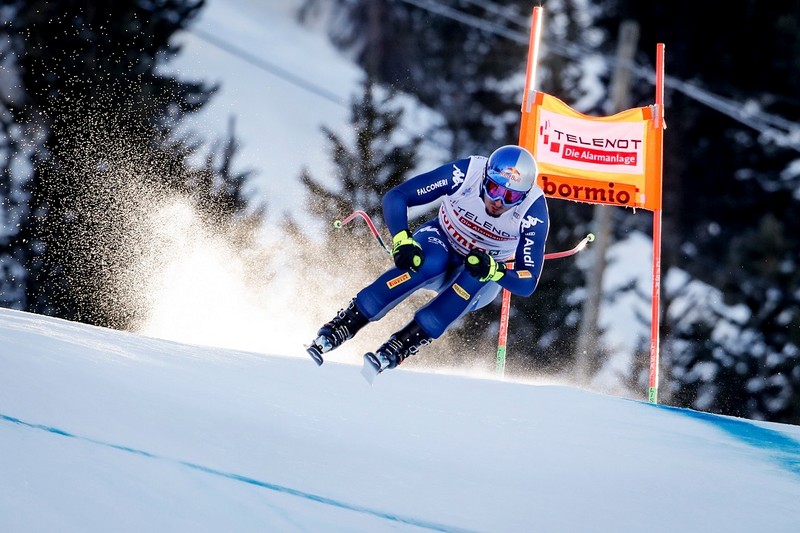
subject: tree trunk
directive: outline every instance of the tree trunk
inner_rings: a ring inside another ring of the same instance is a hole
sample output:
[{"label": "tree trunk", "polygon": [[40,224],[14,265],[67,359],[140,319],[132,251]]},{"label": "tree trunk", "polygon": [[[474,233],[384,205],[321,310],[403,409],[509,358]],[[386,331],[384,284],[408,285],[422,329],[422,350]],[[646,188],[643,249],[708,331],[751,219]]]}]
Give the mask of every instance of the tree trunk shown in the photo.
[{"label": "tree trunk", "polygon": [[[580,383],[588,383],[595,373],[599,365],[598,356],[599,312],[602,296],[603,278],[607,264],[606,253],[613,237],[612,224],[613,206],[598,204],[594,207],[593,223],[596,242],[592,249],[595,260],[587,272],[587,294],[583,306],[582,319],[579,327],[575,358],[576,364],[576,377]],[[624,21],[621,25],[617,53],[617,61],[612,84],[609,114],[614,114],[630,107],[630,81],[631,75],[630,66],[638,44],[639,30],[638,23],[631,21]]]}]

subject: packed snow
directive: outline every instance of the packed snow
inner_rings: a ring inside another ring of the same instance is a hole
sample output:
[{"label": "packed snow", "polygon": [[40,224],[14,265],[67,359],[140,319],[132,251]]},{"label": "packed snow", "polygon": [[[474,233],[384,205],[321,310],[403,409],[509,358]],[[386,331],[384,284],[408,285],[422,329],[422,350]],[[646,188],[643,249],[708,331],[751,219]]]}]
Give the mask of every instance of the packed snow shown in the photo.
[{"label": "packed snow", "polygon": [[526,532],[530,531],[685,532],[796,532],[800,517],[800,427],[725,417],[612,397],[555,384],[472,378],[400,368],[380,374],[372,387],[361,377],[359,366],[338,361],[334,351],[319,368],[299,346],[292,352],[269,354],[183,344],[10,310],[0,311],[0,531],[12,533],[62,531],[100,532],[411,531]]}]

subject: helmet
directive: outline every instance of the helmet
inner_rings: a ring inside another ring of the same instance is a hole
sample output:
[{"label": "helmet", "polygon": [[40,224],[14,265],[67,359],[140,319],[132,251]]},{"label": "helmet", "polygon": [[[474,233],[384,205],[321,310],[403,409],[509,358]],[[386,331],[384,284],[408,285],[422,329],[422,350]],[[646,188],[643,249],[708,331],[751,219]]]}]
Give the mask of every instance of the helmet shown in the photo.
[{"label": "helmet", "polygon": [[515,145],[506,145],[495,150],[488,158],[486,173],[487,178],[507,189],[527,193],[532,187],[538,174],[537,163],[529,151],[522,147]]}]

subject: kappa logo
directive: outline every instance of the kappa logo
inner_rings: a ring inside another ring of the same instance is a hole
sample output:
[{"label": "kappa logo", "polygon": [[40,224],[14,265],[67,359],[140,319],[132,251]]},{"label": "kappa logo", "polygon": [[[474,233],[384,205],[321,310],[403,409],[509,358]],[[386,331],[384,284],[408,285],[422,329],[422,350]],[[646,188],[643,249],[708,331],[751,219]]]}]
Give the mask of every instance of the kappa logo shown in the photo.
[{"label": "kappa logo", "polygon": [[465,175],[454,163],[453,168],[452,176],[453,180],[453,188],[457,187],[463,183]]},{"label": "kappa logo", "polygon": [[528,229],[535,226],[540,223],[544,223],[544,221],[538,218],[529,215],[529,216],[522,220],[521,225],[524,230]]}]

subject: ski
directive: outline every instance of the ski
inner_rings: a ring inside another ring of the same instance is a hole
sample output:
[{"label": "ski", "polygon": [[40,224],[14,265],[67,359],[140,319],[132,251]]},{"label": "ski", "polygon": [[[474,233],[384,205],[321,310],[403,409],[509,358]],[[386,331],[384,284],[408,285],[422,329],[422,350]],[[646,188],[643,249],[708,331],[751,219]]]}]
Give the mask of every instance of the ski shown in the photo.
[{"label": "ski", "polygon": [[364,356],[363,366],[361,372],[362,375],[369,384],[372,385],[375,378],[382,370],[380,364],[374,353],[368,352]]},{"label": "ski", "polygon": [[314,343],[306,347],[306,351],[310,356],[314,360],[318,366],[322,365],[324,361],[322,354],[323,353],[322,348],[318,345]]}]

